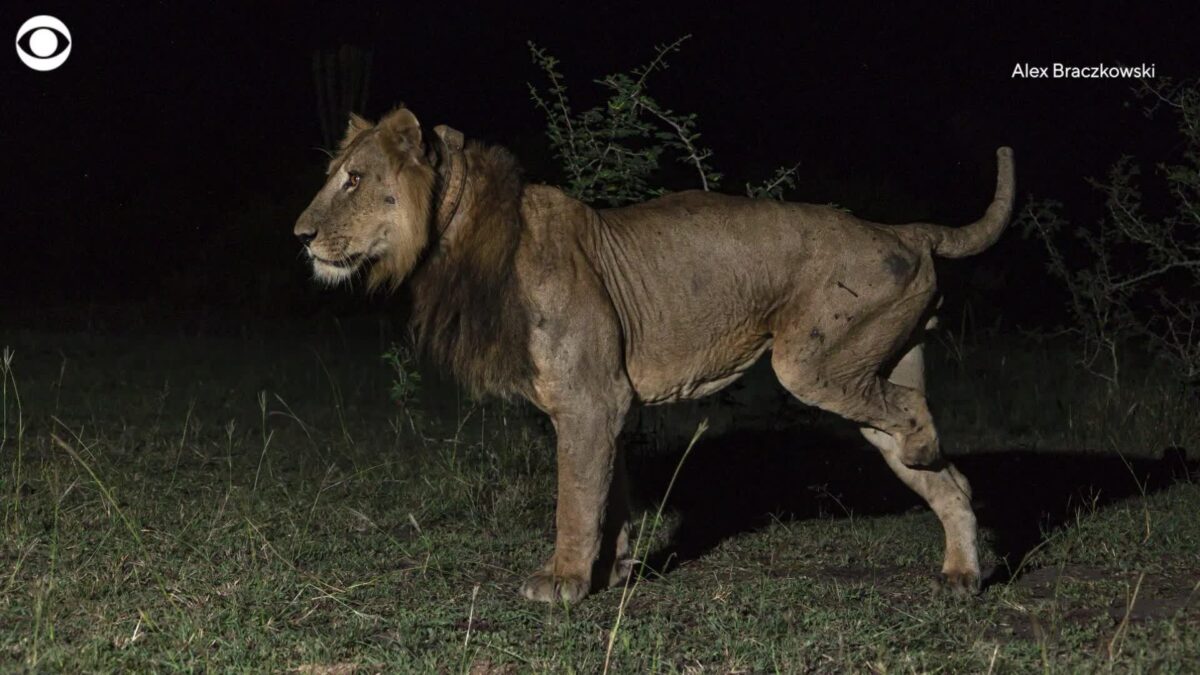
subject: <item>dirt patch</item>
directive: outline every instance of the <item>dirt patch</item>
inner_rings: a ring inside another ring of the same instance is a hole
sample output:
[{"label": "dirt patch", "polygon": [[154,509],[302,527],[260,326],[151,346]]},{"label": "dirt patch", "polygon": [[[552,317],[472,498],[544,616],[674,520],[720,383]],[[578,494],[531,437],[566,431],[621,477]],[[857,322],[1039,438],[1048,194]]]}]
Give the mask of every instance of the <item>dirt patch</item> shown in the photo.
[{"label": "dirt patch", "polygon": [[1023,575],[1014,582],[1015,586],[1029,591],[1032,596],[1039,599],[1053,597],[1058,586],[1066,581],[1099,582],[1131,579],[1136,580],[1136,575],[1122,574],[1097,567],[1079,565],[1062,567],[1047,567],[1034,570]]},{"label": "dirt patch", "polygon": [[[1008,608],[998,613],[996,625],[989,636],[1000,641],[1011,640],[1052,641],[1064,627],[1092,625],[1098,622],[1113,628],[1125,621],[1136,623],[1164,620],[1176,620],[1200,624],[1200,578],[1189,575],[1145,575],[1080,565],[1033,570],[1013,583],[1016,587],[1026,590],[1035,602],[1027,609]],[[1060,595],[1059,588],[1062,584],[1080,582],[1097,586],[1095,597],[1081,606]],[[1115,593],[1108,584],[1119,583],[1127,589],[1124,593]],[[1136,598],[1130,600],[1135,586],[1139,589]]]},{"label": "dirt patch", "polygon": [[1195,597],[1177,595],[1168,597],[1138,597],[1132,605],[1118,601],[1114,602],[1109,611],[1110,616],[1117,621],[1123,620],[1127,612],[1131,622],[1141,622],[1153,620],[1169,619],[1179,617],[1192,621],[1200,619],[1200,604]]},{"label": "dirt patch", "polygon": [[1049,607],[1041,611],[1033,610],[1006,609],[997,613],[995,624],[985,631],[985,638],[1001,642],[1025,641],[1042,642],[1053,642],[1065,626],[1086,626],[1100,621],[1106,626],[1115,626],[1117,622],[1109,617],[1103,609],[1087,607],[1072,608],[1059,614]]}]

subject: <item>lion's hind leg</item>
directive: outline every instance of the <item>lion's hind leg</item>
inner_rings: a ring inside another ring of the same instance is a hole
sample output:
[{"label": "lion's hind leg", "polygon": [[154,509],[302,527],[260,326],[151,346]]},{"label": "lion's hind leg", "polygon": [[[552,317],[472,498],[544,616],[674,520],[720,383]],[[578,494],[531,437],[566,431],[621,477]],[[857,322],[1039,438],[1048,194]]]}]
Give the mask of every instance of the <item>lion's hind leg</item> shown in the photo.
[{"label": "lion's hind leg", "polygon": [[630,507],[629,484],[625,460],[625,451],[617,447],[605,516],[602,526],[601,550],[594,567],[593,576],[597,585],[606,582],[607,588],[623,584],[631,572],[635,563],[631,558],[630,525]]},{"label": "lion's hind leg", "polygon": [[[945,534],[945,553],[941,576],[946,588],[960,595],[979,593],[981,580],[978,556],[976,519],[970,504],[971,490],[968,481],[952,464],[944,461],[934,470],[919,470],[908,467],[900,456],[900,448],[893,436],[873,428],[863,427],[861,431],[865,438],[880,450],[885,460],[901,480],[925,500],[941,521]],[[923,347],[919,344],[910,349],[897,364],[889,375],[890,382],[924,392],[924,370]]]},{"label": "lion's hind leg", "polygon": [[880,374],[884,361],[892,353],[898,340],[859,333],[837,337],[827,336],[815,327],[809,334],[777,336],[772,357],[772,366],[781,384],[801,402],[837,414],[846,419],[869,426],[891,436],[897,447],[896,457],[907,467],[933,467],[941,460],[937,433],[922,390],[884,379]]}]

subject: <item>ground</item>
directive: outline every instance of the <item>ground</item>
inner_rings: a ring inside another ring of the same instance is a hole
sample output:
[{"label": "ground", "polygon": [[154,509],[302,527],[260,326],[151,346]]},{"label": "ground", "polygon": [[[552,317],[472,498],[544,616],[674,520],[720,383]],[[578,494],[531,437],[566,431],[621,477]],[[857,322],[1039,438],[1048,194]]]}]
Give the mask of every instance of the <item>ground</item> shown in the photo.
[{"label": "ground", "polygon": [[982,596],[964,602],[935,593],[930,580],[941,559],[941,528],[851,430],[798,407],[767,428],[709,430],[685,458],[659,519],[657,509],[688,443],[650,450],[632,433],[635,493],[645,508],[639,556],[654,566],[628,588],[601,593],[570,609],[520,600],[517,585],[550,551],[553,514],[553,460],[548,430],[522,407],[475,406],[426,379],[426,405],[399,407],[387,398],[393,375],[379,359],[394,331],[326,323],[314,329],[247,331],[162,330],[67,332],[28,330],[0,332],[6,356],[0,479],[0,669],[62,672],[261,669],[316,673],[427,671],[466,672],[687,672],[920,671],[975,672],[1184,671],[1200,651],[1200,490],[1185,459],[1195,432],[1195,402],[1139,381],[1125,385],[1137,402],[1106,416],[1080,376],[1050,347],[1026,344],[1001,352],[958,339],[931,344],[932,397],[946,447],[975,484],[991,575]]}]

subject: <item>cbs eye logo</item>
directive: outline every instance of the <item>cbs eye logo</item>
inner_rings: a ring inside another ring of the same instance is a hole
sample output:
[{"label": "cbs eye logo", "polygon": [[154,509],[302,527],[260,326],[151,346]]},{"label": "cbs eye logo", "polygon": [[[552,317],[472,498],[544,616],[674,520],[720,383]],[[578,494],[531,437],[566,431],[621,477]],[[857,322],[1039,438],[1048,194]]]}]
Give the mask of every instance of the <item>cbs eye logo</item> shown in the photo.
[{"label": "cbs eye logo", "polygon": [[37,71],[50,71],[59,67],[67,60],[71,50],[71,36],[67,27],[57,18],[45,14],[28,19],[17,32],[16,47],[18,55],[24,64]]}]

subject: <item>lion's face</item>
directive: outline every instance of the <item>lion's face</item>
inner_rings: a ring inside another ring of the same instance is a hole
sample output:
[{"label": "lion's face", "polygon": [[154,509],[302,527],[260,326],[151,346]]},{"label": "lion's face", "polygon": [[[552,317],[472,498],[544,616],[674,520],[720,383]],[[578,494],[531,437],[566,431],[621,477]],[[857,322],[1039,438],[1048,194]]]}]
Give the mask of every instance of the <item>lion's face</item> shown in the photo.
[{"label": "lion's face", "polygon": [[434,171],[422,152],[420,127],[412,113],[401,107],[374,125],[353,115],[338,155],[330,162],[327,181],[297,222],[293,231],[304,245],[317,279],[333,285],[348,280],[361,268],[368,267],[372,270],[368,282],[372,287],[386,281],[397,284],[409,273],[429,241],[429,204]]}]

